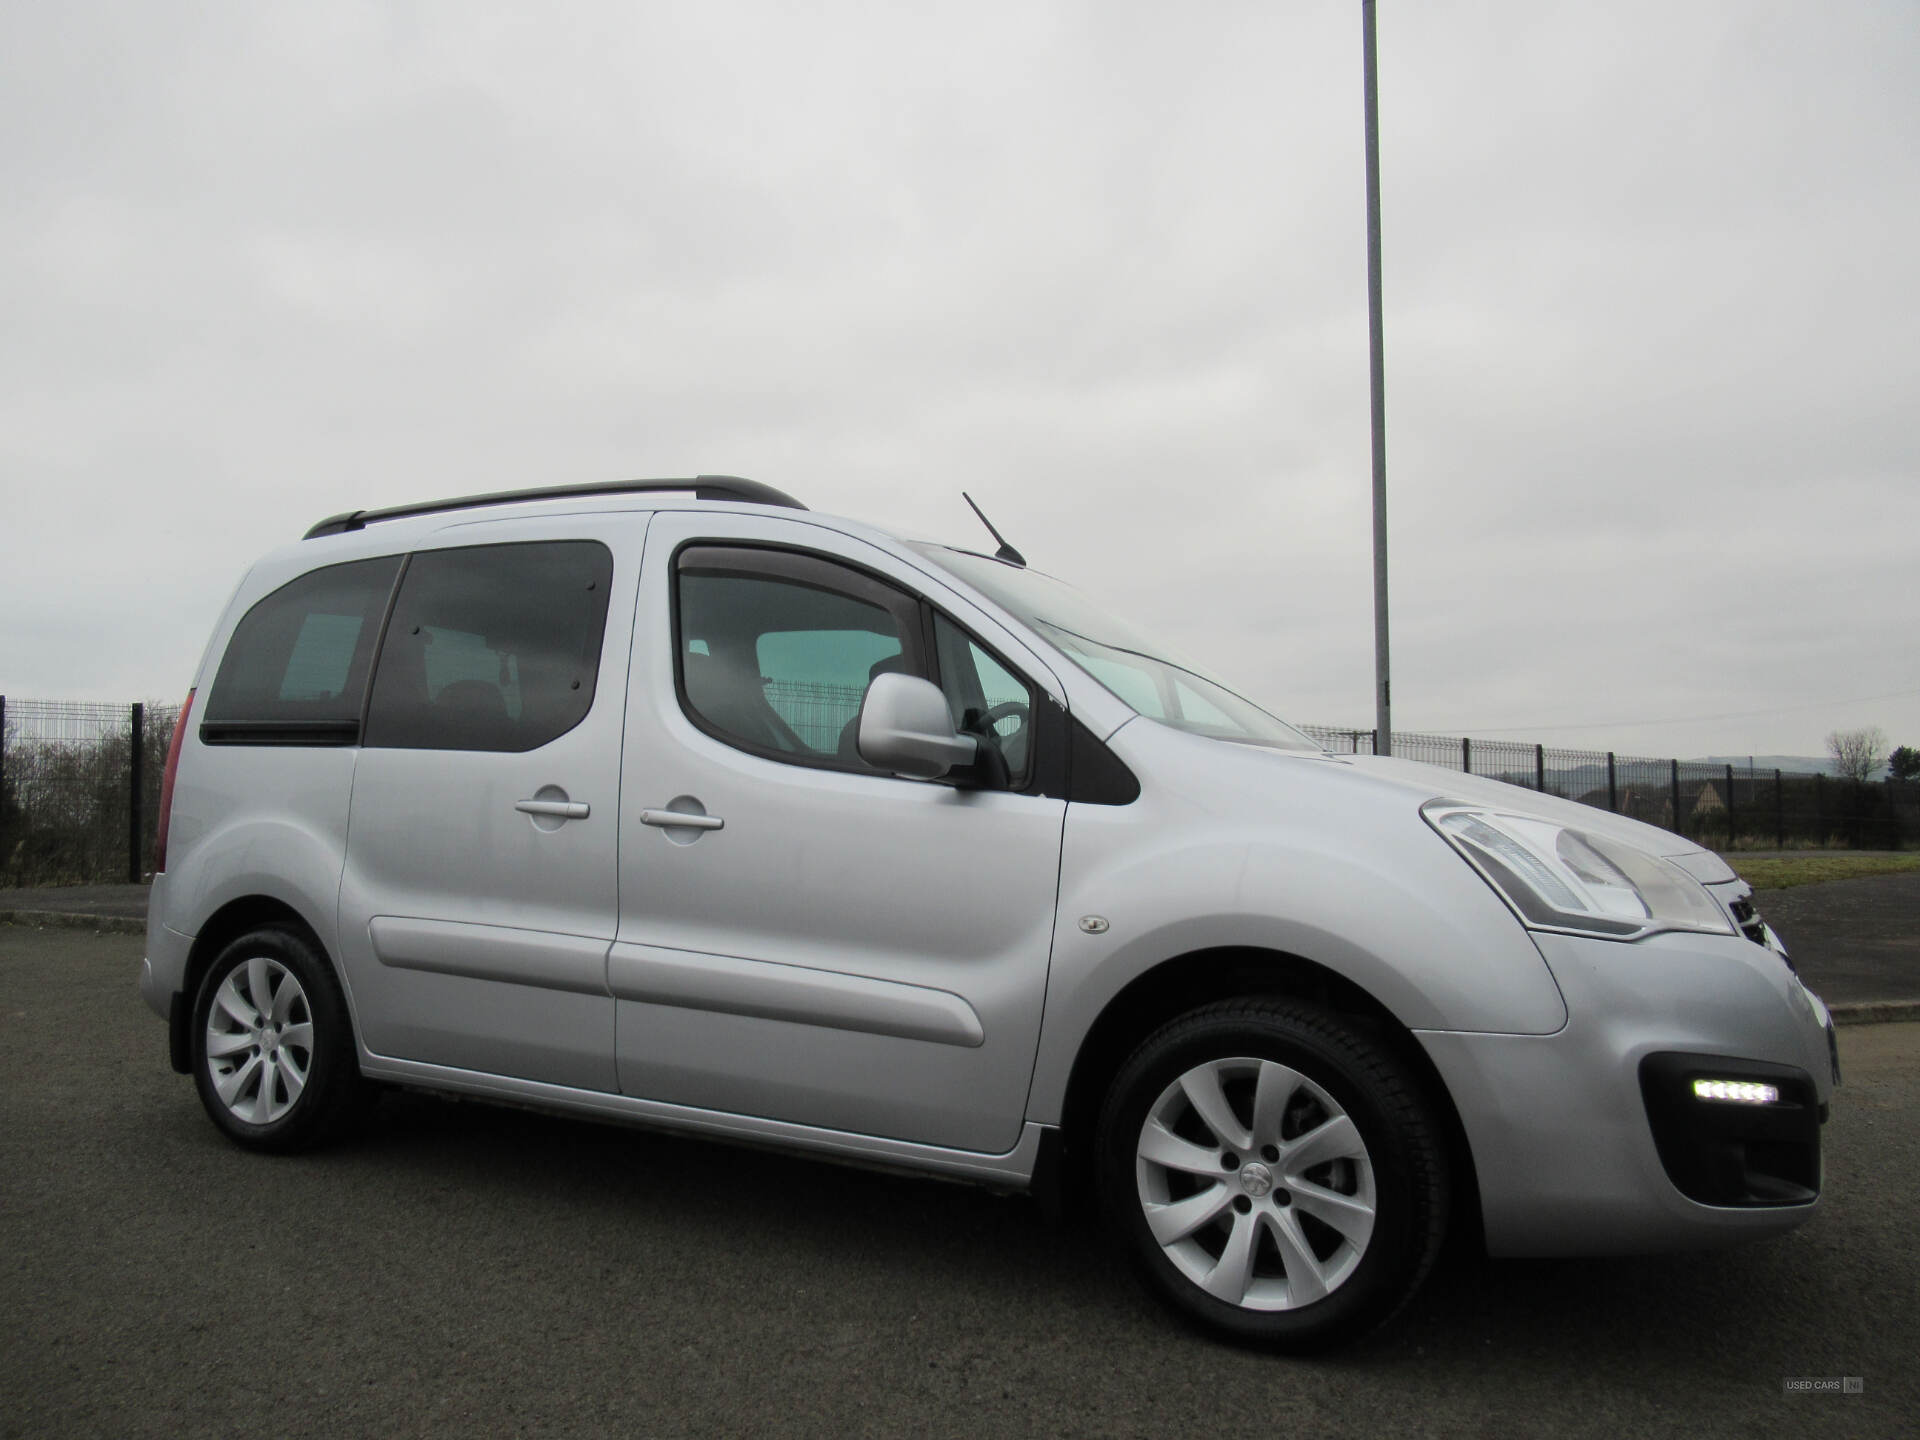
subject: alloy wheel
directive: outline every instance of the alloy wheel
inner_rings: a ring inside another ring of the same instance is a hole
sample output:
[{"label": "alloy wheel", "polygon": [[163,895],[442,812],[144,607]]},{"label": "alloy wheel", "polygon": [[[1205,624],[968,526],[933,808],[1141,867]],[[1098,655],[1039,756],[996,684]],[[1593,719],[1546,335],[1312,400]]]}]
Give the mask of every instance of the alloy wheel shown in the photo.
[{"label": "alloy wheel", "polygon": [[1290,1311],[1323,1300],[1350,1278],[1366,1253],[1377,1219],[1374,1167],[1363,1137],[1346,1111],[1326,1089],[1288,1065],[1249,1056],[1212,1060],[1185,1071],[1149,1107],[1138,1137],[1135,1168],[1138,1197],[1151,1236],[1174,1266],[1205,1293],[1234,1306],[1257,1311]]},{"label": "alloy wheel", "polygon": [[307,1083],[313,1060],[314,1022],[307,994],[291,970],[275,958],[255,955],[234,966],[219,984],[206,1017],[204,1063],[218,1099],[235,1118],[253,1126],[265,1126],[286,1116],[299,1101]]}]

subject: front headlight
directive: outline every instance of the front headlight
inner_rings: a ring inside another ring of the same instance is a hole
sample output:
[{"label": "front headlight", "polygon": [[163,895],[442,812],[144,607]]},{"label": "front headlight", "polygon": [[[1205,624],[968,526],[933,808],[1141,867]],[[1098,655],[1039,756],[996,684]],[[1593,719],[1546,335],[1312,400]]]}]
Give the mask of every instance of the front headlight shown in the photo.
[{"label": "front headlight", "polygon": [[1732,922],[1695,878],[1667,860],[1613,839],[1534,816],[1496,811],[1439,799],[1422,806],[1423,817],[1492,884],[1528,926],[1615,939],[1633,939],[1662,929],[1734,935]]}]

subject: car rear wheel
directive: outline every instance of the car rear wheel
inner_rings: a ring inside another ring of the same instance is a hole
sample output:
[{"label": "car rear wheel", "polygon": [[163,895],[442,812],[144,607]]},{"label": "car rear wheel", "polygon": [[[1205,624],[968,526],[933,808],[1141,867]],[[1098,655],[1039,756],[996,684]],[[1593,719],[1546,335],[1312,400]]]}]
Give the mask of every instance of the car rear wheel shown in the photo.
[{"label": "car rear wheel", "polygon": [[1099,1143],[1101,1193],[1110,1224],[1149,1287],[1186,1317],[1230,1338],[1284,1350],[1307,1351],[1354,1338],[1384,1322],[1410,1297],[1432,1263],[1444,1231],[1448,1185],[1439,1128],[1406,1067],[1347,1019],[1302,1003],[1244,998],[1199,1009],[1168,1024],[1145,1041],[1114,1078],[1102,1116]]},{"label": "car rear wheel", "polygon": [[331,969],[302,934],[271,926],[243,935],[224,948],[202,980],[193,1014],[193,1071],[201,1101],[216,1125],[236,1142],[258,1149],[292,1152],[331,1138],[356,1109],[363,1090],[344,999]]}]

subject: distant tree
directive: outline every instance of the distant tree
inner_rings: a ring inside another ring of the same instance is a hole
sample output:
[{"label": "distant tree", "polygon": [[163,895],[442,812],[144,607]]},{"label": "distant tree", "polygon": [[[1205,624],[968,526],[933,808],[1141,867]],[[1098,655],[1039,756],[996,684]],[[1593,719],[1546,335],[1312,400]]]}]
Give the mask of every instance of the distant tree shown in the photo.
[{"label": "distant tree", "polygon": [[1913,781],[1920,780],[1920,750],[1904,745],[1893,750],[1887,761],[1892,778],[1904,781]]},{"label": "distant tree", "polygon": [[1832,732],[1827,736],[1826,745],[1840,776],[1864,783],[1888,761],[1888,738],[1878,727],[1864,727],[1854,730]]}]

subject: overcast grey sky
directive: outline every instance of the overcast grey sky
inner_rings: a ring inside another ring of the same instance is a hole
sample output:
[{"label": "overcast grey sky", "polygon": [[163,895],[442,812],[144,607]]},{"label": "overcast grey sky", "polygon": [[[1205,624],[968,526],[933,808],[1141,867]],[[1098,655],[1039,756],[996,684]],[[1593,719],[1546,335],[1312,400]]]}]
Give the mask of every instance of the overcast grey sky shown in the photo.
[{"label": "overcast grey sky", "polygon": [[[1359,3],[841,4],[69,3],[0,9],[0,692],[45,698],[180,698],[218,610],[248,563],[329,512],[479,490],[647,475],[749,474],[832,512],[975,545],[966,487],[1035,565],[1070,579],[1292,720],[1371,726],[1372,651]],[[1660,754],[1818,752],[1828,729],[1869,723],[1920,746],[1920,6],[1911,1],[1379,0],[1396,727]]]}]

